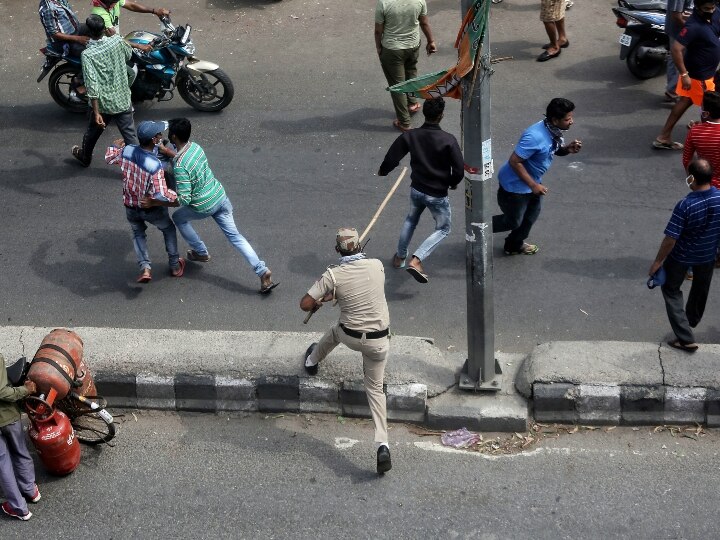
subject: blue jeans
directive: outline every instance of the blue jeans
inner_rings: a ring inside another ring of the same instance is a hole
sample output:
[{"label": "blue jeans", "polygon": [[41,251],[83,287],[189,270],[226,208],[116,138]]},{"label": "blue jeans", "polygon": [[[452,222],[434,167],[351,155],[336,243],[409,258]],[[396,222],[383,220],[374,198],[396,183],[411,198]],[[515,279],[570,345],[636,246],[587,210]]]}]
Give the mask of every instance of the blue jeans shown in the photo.
[{"label": "blue jeans", "polygon": [[431,197],[411,187],[411,209],[404,222],[398,243],[397,256],[403,259],[407,257],[409,244],[421,215],[425,208],[429,209],[435,221],[435,230],[418,248],[413,255],[422,261],[428,257],[437,246],[451,232],[451,209],[448,197]]},{"label": "blue jeans", "polygon": [[256,275],[262,277],[268,270],[265,262],[260,259],[250,244],[238,230],[232,214],[233,208],[229,199],[225,197],[207,213],[200,213],[188,206],[183,206],[174,212],[172,218],[182,236],[194,251],[200,255],[207,255],[208,251],[204,243],[189,222],[193,220],[200,220],[212,217],[230,242],[243,256],[252,267]]},{"label": "blue jeans", "polygon": [[176,270],[179,266],[178,262],[179,258],[177,242],[176,229],[169,216],[167,208],[163,207],[155,207],[148,209],[126,207],[126,217],[131,226],[134,238],[134,247],[138,264],[141,270],[152,268],[147,246],[146,232],[147,228],[146,222],[154,225],[163,233],[165,246],[168,256],[170,269]]}]

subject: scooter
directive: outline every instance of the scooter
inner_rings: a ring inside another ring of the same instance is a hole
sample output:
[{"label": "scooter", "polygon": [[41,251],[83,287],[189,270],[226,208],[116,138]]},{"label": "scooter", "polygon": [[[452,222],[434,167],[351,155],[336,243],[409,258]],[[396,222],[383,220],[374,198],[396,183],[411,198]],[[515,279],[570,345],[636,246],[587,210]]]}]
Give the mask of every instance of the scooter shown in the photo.
[{"label": "scooter", "polygon": [[[665,11],[649,11],[632,9],[640,4],[631,4],[625,0],[619,0],[619,4],[623,4],[632,7],[623,7],[611,8],[616,17],[616,23],[618,27],[624,29],[624,33],[620,36],[619,41],[621,45],[620,54],[620,60],[626,60],[629,71],[636,77],[640,79],[648,79],[661,75],[666,65],[666,59],[669,53],[669,38],[665,31]],[[651,0],[653,5],[657,5],[657,0]],[[648,5],[648,1],[641,4]]]},{"label": "scooter", "polygon": [[[195,109],[206,112],[220,111],[232,101],[234,94],[233,84],[229,77],[218,65],[195,57],[195,47],[190,38],[192,29],[190,25],[174,27],[168,17],[162,17],[162,33],[135,31],[124,36],[127,42],[142,45],[151,45],[152,49],[148,53],[134,47],[131,61],[138,72],[131,86],[132,102],[137,103],[148,100],[167,101],[173,98],[176,89],[182,99]],[[50,95],[58,105],[72,112],[87,112],[89,105],[87,99],[78,89],[82,86],[82,72],[79,58],[71,55],[67,47],[52,45],[40,50],[47,57],[36,82],[40,82],[52,70],[48,83]]]}]

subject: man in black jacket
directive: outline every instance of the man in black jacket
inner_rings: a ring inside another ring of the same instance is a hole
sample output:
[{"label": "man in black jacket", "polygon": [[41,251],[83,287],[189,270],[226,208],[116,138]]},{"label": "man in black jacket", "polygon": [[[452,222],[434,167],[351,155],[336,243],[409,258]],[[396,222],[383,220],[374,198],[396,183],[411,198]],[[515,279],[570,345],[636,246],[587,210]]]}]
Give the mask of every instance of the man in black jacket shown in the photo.
[{"label": "man in black jacket", "polygon": [[[445,102],[441,97],[424,102],[423,109],[425,123],[419,128],[410,130],[399,136],[389,149],[377,175],[385,176],[396,168],[402,158],[409,152],[411,159],[411,208],[402,228],[396,254],[393,259],[393,268],[405,268],[419,283],[428,283],[428,277],[423,268],[422,263],[451,231],[451,209],[448,196],[448,189],[455,189],[463,177],[464,162],[461,150],[455,137],[441,129],[439,124],[443,117]],[[407,264],[408,247],[420,217],[425,208],[429,209],[435,221],[435,230],[416,250]]]}]

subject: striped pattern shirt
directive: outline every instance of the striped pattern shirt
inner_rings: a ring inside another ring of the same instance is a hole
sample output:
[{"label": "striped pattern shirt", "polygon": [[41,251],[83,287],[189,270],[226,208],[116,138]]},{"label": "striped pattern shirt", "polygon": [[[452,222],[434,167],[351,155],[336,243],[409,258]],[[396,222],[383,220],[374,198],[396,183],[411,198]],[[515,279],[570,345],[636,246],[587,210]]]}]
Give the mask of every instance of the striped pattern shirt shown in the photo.
[{"label": "striped pattern shirt", "polygon": [[99,40],[91,40],[81,55],[82,67],[88,99],[97,99],[100,113],[115,114],[131,110],[130,74],[133,72],[128,70],[126,63],[131,57],[131,48],[120,35],[104,36]]},{"label": "striped pattern shirt", "polygon": [[700,158],[705,159],[709,162],[713,170],[712,183],[715,187],[720,188],[720,123],[707,121],[693,126],[688,132],[683,152],[683,164],[686,170],[695,153]]},{"label": "striped pattern shirt", "polygon": [[163,201],[172,202],[176,200],[176,193],[167,187],[161,162],[154,154],[143,149],[136,145],[127,145],[123,148],[118,148],[114,146],[108,147],[104,158],[108,164],[116,164],[120,166],[123,174],[123,202],[126,207],[140,208],[140,200],[146,196]]},{"label": "striped pattern shirt", "polygon": [[50,42],[55,41],[54,34],[61,33],[71,35],[76,34],[80,25],[79,20],[66,0],[40,0],[38,11],[42,25]]},{"label": "striped pattern shirt", "polygon": [[209,166],[203,149],[197,144],[189,141],[173,159],[173,170],[176,182],[177,198],[181,205],[190,207],[199,213],[208,213],[226,196],[223,186],[214,176]]},{"label": "striped pattern shirt", "polygon": [[695,191],[690,193],[676,205],[671,218],[664,232],[665,235],[677,241],[670,255],[677,262],[690,265],[697,264],[704,264],[714,261],[720,236],[720,191],[714,186],[707,190]]}]

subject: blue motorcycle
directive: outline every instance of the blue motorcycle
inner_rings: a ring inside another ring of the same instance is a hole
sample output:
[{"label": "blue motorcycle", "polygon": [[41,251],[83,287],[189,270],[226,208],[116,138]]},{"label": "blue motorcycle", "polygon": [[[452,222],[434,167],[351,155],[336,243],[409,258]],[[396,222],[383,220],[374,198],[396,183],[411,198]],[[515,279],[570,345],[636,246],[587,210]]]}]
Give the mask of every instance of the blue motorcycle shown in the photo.
[{"label": "blue motorcycle", "polygon": [[[190,38],[192,30],[190,25],[174,27],[169,18],[161,19],[163,29],[159,34],[143,31],[134,31],[124,36],[128,42],[143,45],[150,45],[153,49],[147,52],[133,48],[132,65],[137,73],[131,87],[133,103],[152,100],[167,101],[173,99],[176,89],[182,99],[195,109],[206,112],[220,111],[232,101],[234,94],[234,87],[229,77],[218,65],[195,57],[195,47]],[[79,57],[70,55],[68,47],[52,45],[40,50],[47,57],[36,82],[40,82],[52,70],[48,83],[50,94],[56,103],[67,110],[74,112],[87,112],[89,105],[83,91],[83,80]]]}]

